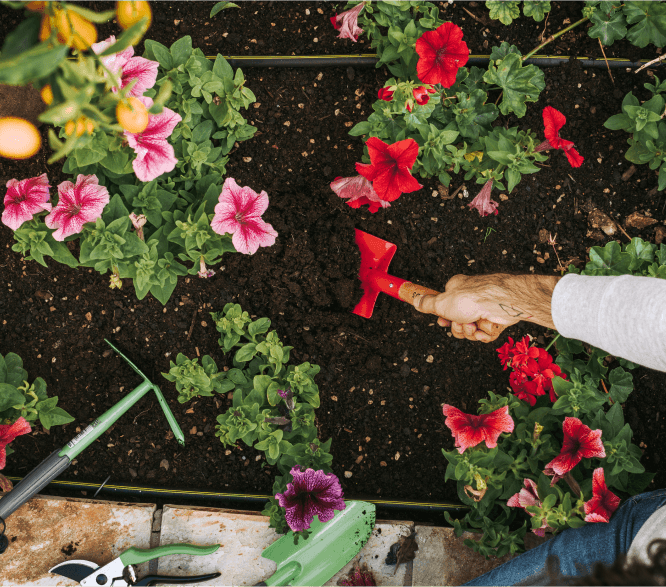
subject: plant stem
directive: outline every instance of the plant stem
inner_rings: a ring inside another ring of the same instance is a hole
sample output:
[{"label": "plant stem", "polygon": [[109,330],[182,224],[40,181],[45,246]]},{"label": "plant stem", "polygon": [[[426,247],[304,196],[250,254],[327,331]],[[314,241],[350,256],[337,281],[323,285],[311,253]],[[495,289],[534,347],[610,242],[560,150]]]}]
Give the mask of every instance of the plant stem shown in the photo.
[{"label": "plant stem", "polygon": [[589,19],[588,17],[585,17],[580,20],[550,36],[538,46],[530,52],[524,56],[523,56],[522,60],[524,61],[534,55],[537,51],[565,33],[571,30]]},{"label": "plant stem", "polygon": [[548,351],[550,347],[554,344],[561,335],[558,333],[556,337],[549,343],[545,349],[545,351]]}]

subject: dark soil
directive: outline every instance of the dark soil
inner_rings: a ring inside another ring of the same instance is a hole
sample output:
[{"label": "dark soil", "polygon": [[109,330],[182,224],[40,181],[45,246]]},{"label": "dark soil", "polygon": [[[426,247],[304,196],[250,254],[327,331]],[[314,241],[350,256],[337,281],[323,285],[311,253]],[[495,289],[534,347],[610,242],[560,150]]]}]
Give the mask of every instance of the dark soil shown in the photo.
[{"label": "dark soil", "polygon": [[[137,385],[140,378],[104,345],[105,336],[120,347],[163,390],[186,436],[186,448],[177,444],[155,399],[147,395],[63,474],[62,479],[135,484],[245,493],[270,493],[274,471],[250,448],[224,449],[214,435],[215,417],[231,403],[224,395],[178,404],[175,387],[161,377],[178,351],[192,357],[211,354],[221,368],[231,361],[220,352],[210,314],[233,300],[254,316],[268,316],[284,343],[294,346],[293,362],[309,361],[320,365],[321,408],[317,412],[321,439],[333,438],[334,466],[347,495],[426,501],[457,500],[455,484],[443,482],[446,463],[440,449],[454,446],[440,407],[447,402],[471,413],[488,390],[505,392],[509,382],[495,351],[507,338],[531,334],[543,345],[549,336],[543,328],[524,323],[509,329],[495,345],[460,341],[402,302],[381,294],[371,320],[350,313],[358,294],[358,253],[352,243],[355,226],[399,246],[390,269],[394,275],[440,290],[452,275],[512,271],[554,274],[559,261],[540,237],[540,230],[556,233],[561,262],[584,263],[589,247],[606,242],[589,237],[585,210],[590,203],[621,222],[636,209],[663,221],[665,201],[652,171],[642,165],[627,182],[620,177],[630,166],[624,158],[627,134],[605,131],[603,121],[620,110],[621,98],[630,90],[644,100],[649,73],[613,72],[614,85],[605,69],[583,70],[575,63],[545,70],[547,88],[522,120],[505,117],[497,122],[542,131],[541,110],[548,103],[564,113],[568,121],[563,133],[586,159],[582,168],[571,169],[561,151],[552,152],[543,169],[501,199],[499,216],[481,218],[466,206],[480,186],[467,184],[470,197],[440,198],[435,180],[424,180],[424,189],[402,197],[377,215],[351,209],[328,188],[335,176],[350,176],[362,155],[363,142],[346,134],[352,125],[368,117],[378,89],[389,76],[384,69],[345,68],[309,69],[246,69],[247,86],[255,92],[258,104],[245,115],[260,131],[233,151],[227,173],[241,184],[268,191],[271,204],[264,218],[280,233],[276,245],[251,256],[228,255],[211,280],[183,279],[165,308],[151,296],[139,302],[128,280],[121,291],[108,289],[108,278],[86,269],[71,270],[51,262],[46,269],[11,252],[12,232],[0,226],[0,352],[18,352],[31,378],[42,376],[62,406],[76,418],[74,423],[17,440],[4,474],[22,476]],[[149,36],[166,44],[187,33],[208,54],[297,54],[369,52],[366,45],[336,40],[328,20],[335,6],[321,3],[246,3],[208,19],[211,3],[162,3]],[[666,486],[666,473],[660,463],[659,443],[666,419],[662,404],[666,375],[642,368],[633,372],[636,389],[625,405],[625,413],[644,452],[645,467],[658,471],[652,488]],[[65,179],[58,164],[47,166],[48,147],[32,160],[19,163],[1,162],[0,181],[47,173],[53,187]],[[543,26],[523,18],[511,27],[489,26],[491,33],[531,50]],[[440,4],[463,28],[473,53],[481,53],[484,29],[456,4]],[[551,51],[599,57],[583,29],[563,36]],[[579,18],[581,3],[554,3],[547,33]],[[651,48],[639,51],[625,43],[615,43],[607,56],[652,57]],[[628,234],[654,242],[654,226],[641,231],[627,227]],[[3,6],[2,35],[15,26]],[[479,17],[485,7],[464,5]],[[462,176],[452,179],[452,191],[463,183]]]}]

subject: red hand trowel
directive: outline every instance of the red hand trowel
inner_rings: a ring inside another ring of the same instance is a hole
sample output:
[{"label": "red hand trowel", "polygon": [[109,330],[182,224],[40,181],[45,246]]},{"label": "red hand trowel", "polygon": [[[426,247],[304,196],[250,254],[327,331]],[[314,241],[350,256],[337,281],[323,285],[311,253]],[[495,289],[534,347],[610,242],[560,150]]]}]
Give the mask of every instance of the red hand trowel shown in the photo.
[{"label": "red hand trowel", "polygon": [[[413,305],[416,297],[420,295],[437,295],[439,292],[387,274],[388,267],[397,249],[396,245],[355,228],[355,240],[359,248],[361,256],[361,264],[359,275],[364,293],[361,299],[352,312],[364,318],[371,318],[377,297],[382,292]],[[483,319],[477,322],[477,327],[488,335],[496,337],[505,327]]]}]

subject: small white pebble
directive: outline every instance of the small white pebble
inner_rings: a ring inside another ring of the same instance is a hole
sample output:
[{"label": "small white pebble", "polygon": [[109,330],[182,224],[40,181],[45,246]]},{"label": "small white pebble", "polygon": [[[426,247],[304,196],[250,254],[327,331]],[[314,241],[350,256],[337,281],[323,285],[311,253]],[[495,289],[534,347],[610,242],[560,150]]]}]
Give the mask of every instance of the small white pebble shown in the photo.
[{"label": "small white pebble", "polygon": [[344,475],[347,478],[351,478],[352,476],[352,472],[350,471],[346,471],[345,470]]}]

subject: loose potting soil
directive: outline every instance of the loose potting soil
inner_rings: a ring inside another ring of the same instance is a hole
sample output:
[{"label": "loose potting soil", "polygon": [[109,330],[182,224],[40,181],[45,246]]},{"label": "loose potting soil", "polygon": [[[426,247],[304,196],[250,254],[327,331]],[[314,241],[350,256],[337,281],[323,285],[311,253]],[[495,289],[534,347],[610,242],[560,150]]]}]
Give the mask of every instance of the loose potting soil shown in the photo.
[{"label": "loose potting soil", "polygon": [[[431,316],[419,314],[408,305],[381,294],[369,321],[350,313],[361,293],[356,275],[360,264],[352,229],[359,228],[398,245],[390,273],[441,291],[452,275],[513,271],[554,275],[559,261],[583,266],[589,248],[611,239],[587,226],[587,213],[595,207],[622,224],[634,210],[660,221],[642,230],[625,225],[626,233],[653,242],[664,218],[665,196],[657,190],[656,174],[642,165],[628,178],[626,133],[606,131],[603,121],[620,111],[621,99],[631,89],[640,100],[650,97],[643,84],[652,80],[648,71],[635,73],[587,69],[572,63],[544,70],[547,87],[524,118],[500,117],[495,123],[543,132],[541,110],[550,104],[568,117],[561,136],[573,141],[586,160],[581,168],[572,170],[562,152],[553,150],[538,174],[526,176],[511,194],[494,192],[500,215],[482,218],[467,205],[482,187],[455,176],[448,191],[435,180],[422,180],[423,190],[402,196],[388,208],[373,215],[364,209],[352,210],[328,188],[334,177],[355,175],[354,163],[362,160],[363,140],[347,135],[353,125],[369,116],[377,91],[391,75],[384,68],[244,69],[247,82],[258,100],[244,115],[259,129],[255,136],[232,150],[226,173],[240,184],[269,192],[270,206],[264,217],[280,234],[275,245],[252,256],[226,254],[213,279],[183,278],[165,307],[150,296],[139,302],[129,279],[120,291],[108,289],[109,277],[84,268],[73,270],[49,260],[47,269],[12,252],[12,231],[0,225],[0,353],[18,352],[32,380],[40,375],[76,422],[18,438],[3,474],[22,476],[137,385],[140,379],[102,340],[109,337],[163,390],[186,436],[186,447],[178,446],[154,397],[148,395],[74,462],[62,479],[135,484],[244,493],[270,493],[276,469],[247,446],[224,449],[215,435],[215,417],[232,403],[225,395],[178,404],[175,386],[161,377],[179,351],[191,358],[210,354],[221,368],[232,363],[217,346],[218,333],[209,314],[233,300],[256,317],[267,316],[283,342],[294,347],[291,364],[307,361],[320,365],[321,407],[316,411],[321,440],[332,438],[333,467],[347,496],[429,501],[457,500],[455,482],[444,483],[446,461],[440,452],[454,445],[440,408],[444,402],[473,413],[489,389],[502,394],[509,388],[508,371],[503,371],[495,351],[510,335],[515,339],[529,333],[544,347],[553,334],[526,322],[508,329],[496,343],[488,345],[457,340]],[[206,54],[311,54],[371,53],[363,36],[357,44],[337,39],[328,19],[337,9],[332,3],[253,2],[209,18],[211,3],[161,2],[148,37],[168,45],[187,33]],[[665,435],[664,374],[640,368],[632,372],[636,389],[623,407],[648,470],[658,471],[651,488],[666,486],[659,446]],[[484,26],[463,9],[484,21],[484,4],[438,3],[447,16],[462,27],[472,54],[487,53],[503,39],[526,52],[537,45],[545,24],[522,18],[507,28],[493,21]],[[64,178],[60,163],[46,165],[51,150],[47,146],[29,161],[0,163],[0,181],[48,173],[52,191]],[[597,42],[587,36],[585,25],[560,38],[543,52],[602,57]],[[546,33],[551,34],[580,18],[582,3],[553,2]],[[607,57],[653,58],[653,46],[642,50],[622,41],[606,49]],[[0,38],[16,27],[21,14],[1,6]],[[100,26],[100,40],[118,32],[115,25]],[[549,233],[556,236],[556,251],[545,243]],[[99,11],[106,3],[89,3]]]}]

